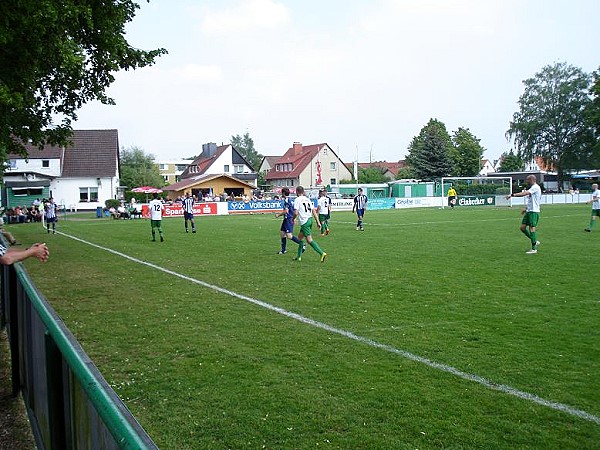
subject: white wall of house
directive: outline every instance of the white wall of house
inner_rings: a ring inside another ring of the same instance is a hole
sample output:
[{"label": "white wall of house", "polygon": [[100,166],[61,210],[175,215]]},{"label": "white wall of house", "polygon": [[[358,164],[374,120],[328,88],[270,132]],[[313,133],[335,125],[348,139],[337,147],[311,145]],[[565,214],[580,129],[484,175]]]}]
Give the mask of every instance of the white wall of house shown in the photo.
[{"label": "white wall of house", "polygon": [[[58,178],[52,181],[50,187],[51,192],[57,204],[62,205],[69,209],[78,210],[94,210],[99,206],[104,207],[106,199],[112,199],[116,198],[119,181],[118,177],[104,177],[102,178],[90,177],[88,178]],[[98,201],[92,201],[96,195]],[[87,201],[82,199],[82,197],[87,197]]]},{"label": "white wall of house", "polygon": [[348,180],[352,178],[350,174],[343,164],[331,149],[325,145],[321,149],[317,155],[313,158],[311,162],[300,175],[299,180],[300,185],[307,187],[317,186],[317,163],[320,162],[321,168],[321,177],[322,181],[320,185],[323,186],[339,184],[340,180]]},{"label": "white wall of house", "polygon": [[237,173],[252,173],[251,168],[244,164],[236,165],[234,167],[232,156],[233,151],[231,147],[226,151],[225,151],[206,169],[205,174],[211,175],[224,174],[233,175]]},{"label": "white wall of house", "polygon": [[57,159],[30,159],[27,161],[24,159],[11,159],[9,162],[9,166],[5,171],[5,176],[10,176],[12,172],[22,172],[26,171],[35,172],[42,176],[53,177],[57,177],[61,175],[60,159],[56,158]]}]

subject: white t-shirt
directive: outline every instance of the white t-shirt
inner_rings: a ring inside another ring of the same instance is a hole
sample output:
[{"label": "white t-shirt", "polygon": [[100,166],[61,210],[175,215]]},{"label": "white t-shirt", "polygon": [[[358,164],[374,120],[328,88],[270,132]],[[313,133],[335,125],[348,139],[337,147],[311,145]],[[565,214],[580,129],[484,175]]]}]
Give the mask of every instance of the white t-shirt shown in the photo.
[{"label": "white t-shirt", "polygon": [[600,190],[596,189],[596,190],[592,192],[592,198],[596,198],[595,199],[592,204],[592,209],[600,209]]},{"label": "white t-shirt", "polygon": [[162,213],[163,205],[160,199],[154,199],[149,203],[150,215],[151,220],[162,220]]},{"label": "white t-shirt", "polygon": [[326,215],[330,214],[329,208],[330,210],[330,199],[326,196],[322,196],[324,197],[319,197],[318,202],[319,210],[319,214]]},{"label": "white t-shirt", "polygon": [[528,191],[530,195],[527,198],[527,204],[526,208],[527,212],[533,212],[540,213],[541,196],[542,194],[540,186],[537,184],[535,184],[530,187]]},{"label": "white t-shirt", "polygon": [[312,210],[313,204],[310,199],[303,195],[296,198],[294,202],[294,210],[298,211],[298,218],[301,225],[305,224],[308,220],[308,219],[312,217]]}]

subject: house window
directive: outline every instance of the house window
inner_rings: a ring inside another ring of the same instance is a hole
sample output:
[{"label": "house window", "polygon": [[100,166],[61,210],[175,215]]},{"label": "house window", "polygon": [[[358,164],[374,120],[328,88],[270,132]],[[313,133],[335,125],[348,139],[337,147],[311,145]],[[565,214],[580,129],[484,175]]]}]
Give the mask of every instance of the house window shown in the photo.
[{"label": "house window", "polygon": [[159,164],[159,169],[162,170],[167,170],[169,169],[169,165],[167,164]]},{"label": "house window", "polygon": [[176,165],[176,170],[179,171],[183,172],[187,167],[187,165],[183,164],[180,164]]},{"label": "house window", "polygon": [[164,182],[168,183],[169,181],[169,176],[167,175],[165,175],[163,176]]},{"label": "house window", "polygon": [[244,171],[244,165],[234,165],[234,173],[243,173]]},{"label": "house window", "polygon": [[229,173],[230,169],[230,167],[227,163],[225,166],[224,164],[224,171],[225,173]]},{"label": "house window", "polygon": [[330,170],[334,171],[337,170],[336,162],[330,162]]},{"label": "house window", "polygon": [[337,183],[337,182],[336,178],[331,178],[330,181],[330,185],[336,185]]},{"label": "house window", "polygon": [[42,167],[45,168],[49,168],[50,165],[49,160],[42,160]]},{"label": "house window", "polygon": [[323,147],[323,155],[326,156],[327,156],[328,151],[327,147]]},{"label": "house window", "polygon": [[98,188],[96,187],[81,187],[79,188],[80,194],[80,202],[97,202],[98,200]]},{"label": "house window", "polygon": [[11,169],[15,169],[17,166],[17,161],[13,159],[9,160],[9,165]]}]

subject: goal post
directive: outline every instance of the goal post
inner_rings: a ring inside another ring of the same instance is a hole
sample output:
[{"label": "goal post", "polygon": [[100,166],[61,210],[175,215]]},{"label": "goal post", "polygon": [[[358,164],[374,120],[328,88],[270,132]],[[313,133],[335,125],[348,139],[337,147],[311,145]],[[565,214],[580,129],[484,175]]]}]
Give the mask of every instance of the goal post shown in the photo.
[{"label": "goal post", "polygon": [[452,186],[457,192],[457,206],[510,206],[510,201],[505,198],[512,193],[512,177],[493,176],[495,177],[442,177],[441,184],[442,208],[448,206],[448,191]]}]

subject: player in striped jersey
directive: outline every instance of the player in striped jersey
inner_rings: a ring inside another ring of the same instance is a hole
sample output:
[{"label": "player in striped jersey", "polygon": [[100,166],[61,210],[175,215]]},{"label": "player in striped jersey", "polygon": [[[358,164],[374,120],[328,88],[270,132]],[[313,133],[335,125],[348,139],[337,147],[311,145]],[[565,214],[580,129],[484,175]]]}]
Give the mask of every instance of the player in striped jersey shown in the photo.
[{"label": "player in striped jersey", "polygon": [[56,205],[53,198],[51,197],[45,204],[45,218],[47,230],[48,235],[50,232],[50,227],[52,224],[52,231],[54,235],[56,232],[56,224],[57,220],[56,209]]},{"label": "player in striped jersey", "polygon": [[184,214],[184,218],[185,232],[187,233],[189,232],[188,225],[188,220],[191,224],[192,228],[192,233],[196,233],[196,229],[195,224],[193,213],[193,207],[195,202],[190,192],[187,192],[184,199],[181,201],[183,208]]},{"label": "player in striped jersey", "polygon": [[357,213],[358,220],[357,221],[356,230],[364,231],[363,222],[364,213],[367,208],[367,196],[363,194],[362,188],[358,188],[358,192],[354,199],[353,209],[352,211]]}]

